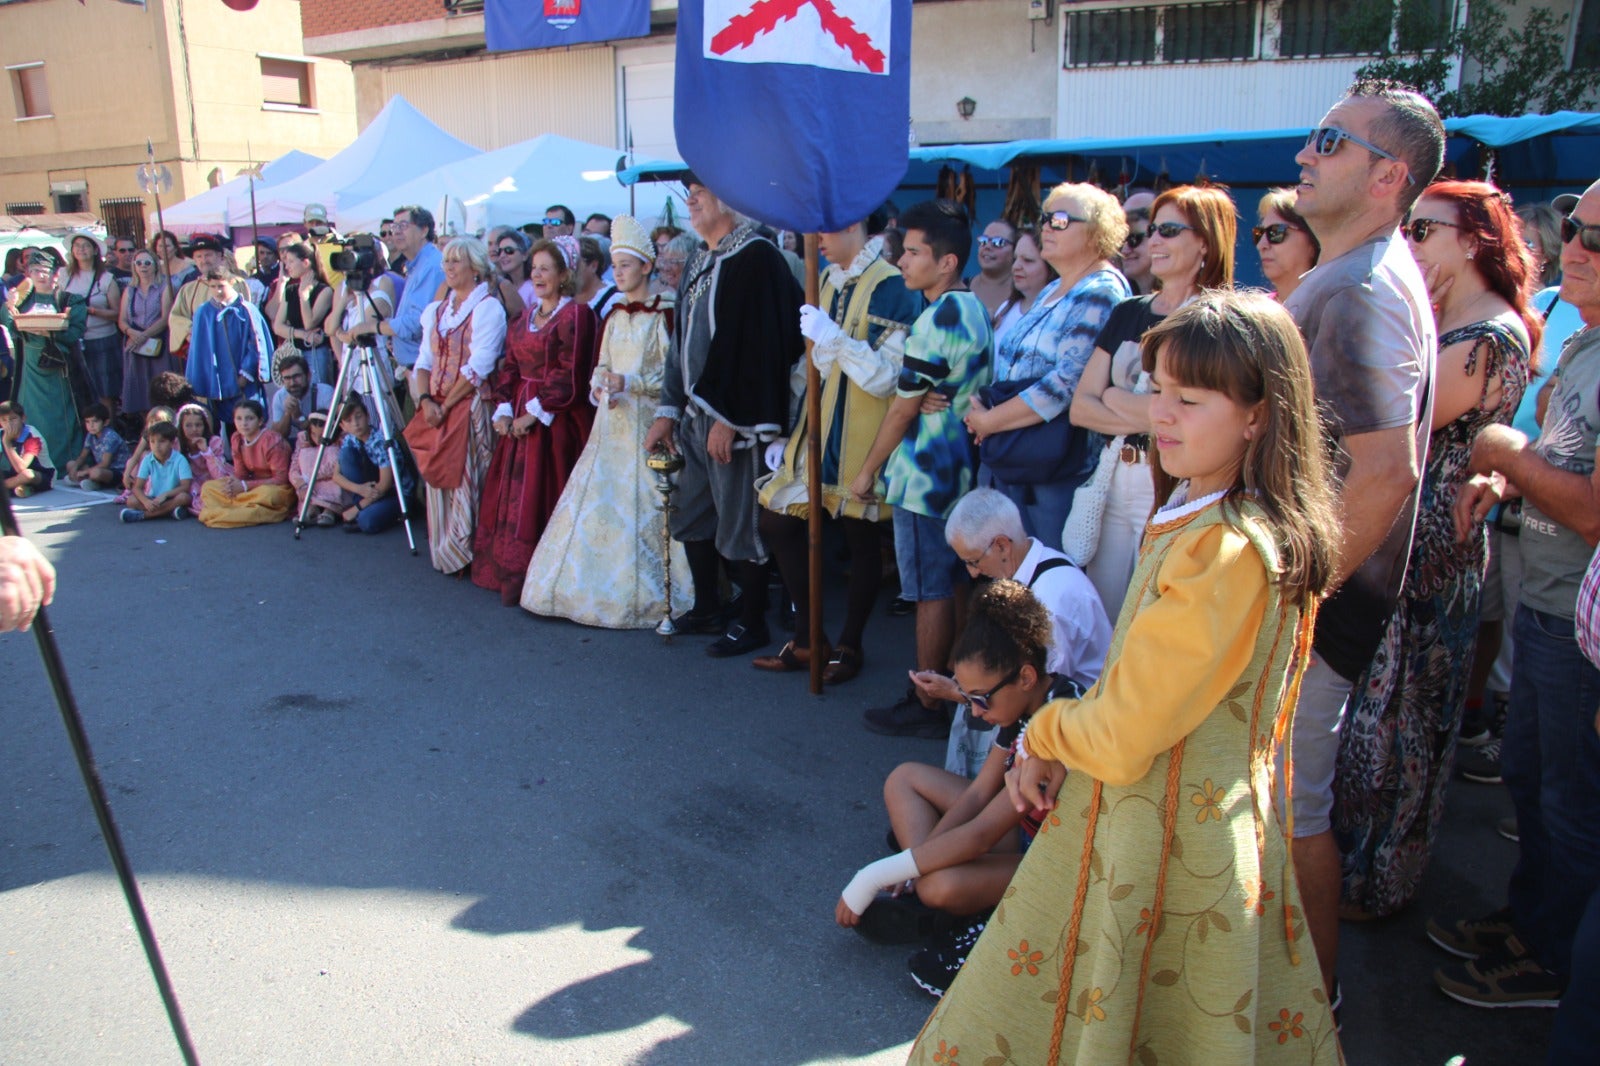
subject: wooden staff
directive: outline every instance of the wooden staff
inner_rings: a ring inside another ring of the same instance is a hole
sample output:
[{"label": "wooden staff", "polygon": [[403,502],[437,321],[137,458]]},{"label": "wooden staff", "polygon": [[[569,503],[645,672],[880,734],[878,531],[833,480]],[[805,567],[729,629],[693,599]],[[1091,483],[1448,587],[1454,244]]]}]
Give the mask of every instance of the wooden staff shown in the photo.
[{"label": "wooden staff", "polygon": [[[822,385],[812,354],[813,342],[808,338],[805,343],[806,372],[807,462],[809,562],[808,568],[809,596],[810,692],[818,696],[823,690],[822,607],[822,508],[824,504],[821,483],[822,431],[821,395]],[[819,249],[817,233],[808,233],[804,235],[805,297],[807,303],[815,307],[818,302]]]}]

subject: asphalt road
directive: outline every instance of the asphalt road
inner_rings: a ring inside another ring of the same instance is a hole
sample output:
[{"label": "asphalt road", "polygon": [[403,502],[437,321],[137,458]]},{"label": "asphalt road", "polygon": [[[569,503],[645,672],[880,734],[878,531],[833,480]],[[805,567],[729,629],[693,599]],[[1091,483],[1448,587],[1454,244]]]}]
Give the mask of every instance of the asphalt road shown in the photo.
[{"label": "asphalt road", "polygon": [[[941,744],[872,736],[857,724],[862,707],[897,695],[912,642],[910,619],[877,618],[863,676],[821,699],[808,696],[802,676],[774,677],[702,655],[703,639],[601,631],[535,618],[408,555],[399,531],[374,539],[312,529],[296,544],[287,525],[225,532],[170,521],[122,527],[110,505],[28,514],[23,525],[57,564],[63,583],[51,615],[107,789],[202,1061],[234,1064],[413,1063],[790,1064],[899,1062],[932,1004],[904,972],[904,950],[875,947],[832,924],[833,903],[851,873],[882,850],[881,779],[900,760],[943,761]],[[0,636],[0,1063],[153,1064],[180,1061],[99,835],[31,638]],[[1457,783],[1422,901],[1394,920],[1345,930],[1345,1051],[1352,1064],[1539,1063],[1551,1012],[1473,1010],[1443,998],[1428,975],[1445,958],[1421,938],[1428,913],[1475,914],[1496,905],[1516,851],[1491,829],[1510,804],[1497,789]]]}]

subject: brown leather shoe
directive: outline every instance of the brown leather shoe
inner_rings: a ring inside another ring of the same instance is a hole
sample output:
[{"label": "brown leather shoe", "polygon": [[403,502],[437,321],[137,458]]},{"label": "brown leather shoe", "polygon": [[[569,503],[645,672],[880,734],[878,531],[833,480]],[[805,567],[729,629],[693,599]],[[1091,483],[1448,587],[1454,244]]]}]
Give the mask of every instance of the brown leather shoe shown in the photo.
[{"label": "brown leather shoe", "polygon": [[781,673],[808,670],[811,659],[811,652],[809,648],[800,648],[790,639],[776,655],[758,656],[752,660],[752,665],[756,668],[764,671]]},{"label": "brown leather shoe", "polygon": [[823,672],[823,682],[828,685],[835,685],[847,682],[858,675],[863,666],[863,656],[859,650],[841,645],[835,652]]}]

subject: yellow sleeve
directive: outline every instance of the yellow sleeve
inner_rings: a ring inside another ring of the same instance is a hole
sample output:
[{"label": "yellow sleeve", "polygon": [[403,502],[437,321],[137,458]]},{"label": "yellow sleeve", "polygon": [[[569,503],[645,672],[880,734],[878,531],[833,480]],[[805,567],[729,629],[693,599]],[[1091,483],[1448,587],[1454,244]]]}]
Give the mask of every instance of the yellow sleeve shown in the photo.
[{"label": "yellow sleeve", "polygon": [[1133,784],[1148,772],[1154,758],[1194,731],[1222,701],[1249,665],[1266,611],[1268,587],[1266,564],[1246,538],[1225,525],[1212,525],[1191,535],[1181,533],[1156,574],[1157,599],[1132,616],[1118,658],[1108,663],[1098,685],[1085,699],[1052,701],[1034,715],[1025,733],[1028,754],[1050,758],[1114,786]]},{"label": "yellow sleeve", "polygon": [[203,282],[191,281],[182,286],[174,298],[168,321],[169,330],[168,338],[169,351],[176,352],[189,340],[195,308],[195,294],[205,288]]}]

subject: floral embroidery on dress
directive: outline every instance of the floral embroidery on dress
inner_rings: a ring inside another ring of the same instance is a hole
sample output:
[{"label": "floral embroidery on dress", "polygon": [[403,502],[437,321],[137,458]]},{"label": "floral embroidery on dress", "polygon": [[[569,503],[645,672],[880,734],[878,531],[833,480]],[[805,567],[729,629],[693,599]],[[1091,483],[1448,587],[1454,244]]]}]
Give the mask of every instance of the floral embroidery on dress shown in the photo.
[{"label": "floral embroidery on dress", "polygon": [[1279,1044],[1285,1044],[1292,1037],[1297,1039],[1303,1037],[1304,1033],[1303,1025],[1304,1015],[1298,1011],[1292,1014],[1286,1007],[1279,1011],[1279,1019],[1269,1023],[1268,1029],[1277,1033],[1277,1040]]},{"label": "floral embroidery on dress", "polygon": [[1224,798],[1224,790],[1215,786],[1210,778],[1206,778],[1203,783],[1190,797],[1191,803],[1198,807],[1195,818],[1197,824],[1203,824],[1209,819],[1223,820],[1219,802]]}]

